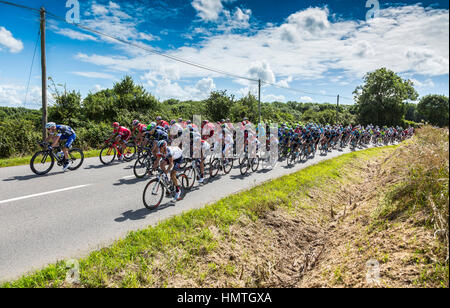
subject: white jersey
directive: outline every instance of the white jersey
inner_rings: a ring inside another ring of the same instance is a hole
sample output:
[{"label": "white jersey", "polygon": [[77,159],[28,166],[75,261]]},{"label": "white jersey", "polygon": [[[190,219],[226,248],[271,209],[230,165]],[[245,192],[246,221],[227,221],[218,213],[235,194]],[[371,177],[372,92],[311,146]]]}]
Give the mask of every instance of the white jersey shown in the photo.
[{"label": "white jersey", "polygon": [[176,123],[172,125],[170,129],[170,135],[173,136],[178,135],[181,131],[182,133],[183,129],[182,126],[178,123]]},{"label": "white jersey", "polygon": [[173,158],[173,160],[176,160],[182,158],[183,152],[179,147],[172,146],[168,146],[170,147],[167,147],[167,152],[165,158]]}]

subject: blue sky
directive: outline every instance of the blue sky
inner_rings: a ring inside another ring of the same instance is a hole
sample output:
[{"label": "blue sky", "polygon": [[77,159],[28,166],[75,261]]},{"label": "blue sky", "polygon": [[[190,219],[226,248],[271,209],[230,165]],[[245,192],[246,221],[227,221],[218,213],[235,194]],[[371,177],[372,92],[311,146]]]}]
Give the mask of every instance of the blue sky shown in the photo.
[{"label": "blue sky", "polygon": [[[78,0],[80,7],[80,24],[151,50],[242,76],[264,80],[279,87],[265,85],[262,90],[262,100],[267,101],[335,102],[338,93],[342,98],[340,103],[351,104],[352,92],[362,81],[364,74],[381,67],[392,69],[405,79],[411,79],[421,96],[432,93],[448,95],[449,69],[449,1],[378,1],[379,9],[375,18],[365,18],[372,6],[366,7],[367,0],[296,1],[254,0],[146,0],[126,1]],[[79,90],[83,96],[110,87],[128,74],[159,99],[203,99],[213,90],[225,90],[239,98],[249,92],[257,93],[257,83],[195,68],[83,30],[61,21],[48,18],[47,29],[47,72],[58,84],[66,84],[68,89]],[[30,11],[0,4],[0,106],[40,107],[40,66],[39,47],[32,72],[28,95],[25,102],[27,83],[39,26],[38,16]],[[66,18],[66,0],[19,0],[13,2],[35,8],[43,6],[51,13]]]}]

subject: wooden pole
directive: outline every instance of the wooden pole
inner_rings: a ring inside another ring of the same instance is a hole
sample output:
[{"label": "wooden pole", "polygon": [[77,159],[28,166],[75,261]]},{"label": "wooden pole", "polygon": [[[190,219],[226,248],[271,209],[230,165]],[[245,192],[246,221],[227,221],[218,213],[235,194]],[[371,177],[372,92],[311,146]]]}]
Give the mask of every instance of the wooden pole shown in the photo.
[{"label": "wooden pole", "polygon": [[259,120],[258,124],[261,123],[261,79],[259,79],[258,82],[258,99],[259,105],[258,103],[259,115]]},{"label": "wooden pole", "polygon": [[41,44],[41,66],[42,74],[41,78],[42,84],[42,119],[43,131],[42,131],[44,141],[47,137],[47,132],[46,128],[47,120],[47,84],[46,63],[46,59],[45,40],[46,36],[45,27],[45,14],[46,12],[44,7],[41,7],[40,14],[40,22]]}]

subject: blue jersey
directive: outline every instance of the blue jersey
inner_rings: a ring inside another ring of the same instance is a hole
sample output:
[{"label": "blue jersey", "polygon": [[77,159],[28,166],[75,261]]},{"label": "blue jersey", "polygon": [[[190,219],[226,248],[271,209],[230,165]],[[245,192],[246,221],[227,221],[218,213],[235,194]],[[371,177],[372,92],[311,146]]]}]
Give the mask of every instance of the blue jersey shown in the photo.
[{"label": "blue jersey", "polygon": [[68,139],[73,135],[75,134],[74,130],[70,127],[65,125],[56,125],[57,136],[61,138],[59,139]]}]

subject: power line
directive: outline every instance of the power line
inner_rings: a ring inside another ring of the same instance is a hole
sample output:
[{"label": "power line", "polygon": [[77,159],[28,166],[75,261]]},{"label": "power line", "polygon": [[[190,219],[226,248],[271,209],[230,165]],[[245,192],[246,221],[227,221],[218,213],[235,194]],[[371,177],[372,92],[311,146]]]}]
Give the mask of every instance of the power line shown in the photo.
[{"label": "power line", "polygon": [[[94,33],[98,35],[107,37],[125,44],[141,49],[151,53],[155,54],[189,65],[193,66],[213,72],[232,77],[249,81],[255,82],[259,82],[259,79],[256,79],[242,76],[225,71],[213,68],[200,64],[187,60],[174,56],[170,55],[151,49],[145,47],[113,36],[90,28],[79,24],[75,24],[69,23],[64,19],[47,11],[47,15],[68,24],[90,32]],[[262,83],[276,87],[281,88],[300,93],[318,96],[329,97],[338,97],[335,95],[329,95],[311,92],[306,91],[294,88],[286,87],[282,86],[262,80],[261,81]],[[349,98],[341,97],[347,99]]]},{"label": "power line", "polygon": [[170,59],[176,61],[202,69],[240,79],[244,79],[249,81],[258,82],[258,80],[221,70],[213,68],[194,62],[170,55],[151,49],[145,47],[126,40],[115,37],[115,36],[104,33],[79,24],[75,24],[69,23],[64,19],[47,11],[47,15],[68,24],[87,31],[94,33],[98,35],[107,37],[120,42],[146,51],[150,53],[165,57]]},{"label": "power line", "polygon": [[31,11],[38,12],[41,10],[37,9],[26,6],[14,3],[7,1],[0,0],[0,4],[3,4],[13,6],[20,8],[26,9]]},{"label": "power line", "polygon": [[31,77],[33,67],[36,53],[39,40],[40,36],[40,29],[38,32],[38,36],[36,41],[31,65],[30,70],[27,86],[25,98],[25,100],[24,104],[27,105],[27,100],[29,88]]},{"label": "power line", "polygon": [[[232,73],[222,70],[214,68],[181,58],[171,55],[166,54],[134,43],[99,31],[79,24],[75,24],[67,22],[64,18],[47,11],[46,12],[47,15],[55,19],[84,30],[97,34],[97,35],[107,37],[111,39],[134,47],[148,52],[154,54],[179,62],[202,69],[206,70],[223,75],[239,79],[241,79],[253,82],[259,82],[260,79],[256,79]],[[299,93],[312,95],[326,97],[337,97],[337,95],[330,95],[317,93],[289,87],[287,87],[261,80],[261,83]],[[0,4],[1,3],[18,7],[26,9],[37,12],[40,12],[40,10],[6,1],[0,0]],[[349,100],[353,100],[353,99],[341,96],[341,98]]]}]

